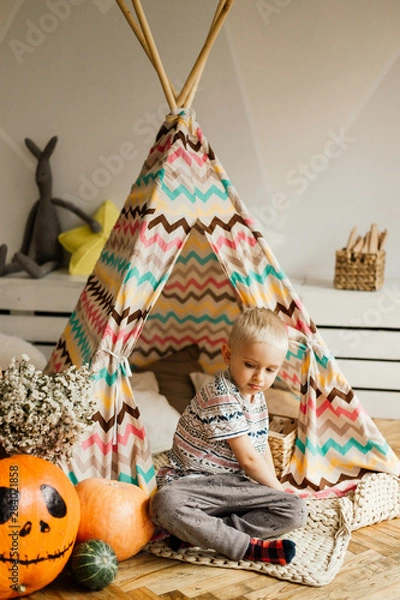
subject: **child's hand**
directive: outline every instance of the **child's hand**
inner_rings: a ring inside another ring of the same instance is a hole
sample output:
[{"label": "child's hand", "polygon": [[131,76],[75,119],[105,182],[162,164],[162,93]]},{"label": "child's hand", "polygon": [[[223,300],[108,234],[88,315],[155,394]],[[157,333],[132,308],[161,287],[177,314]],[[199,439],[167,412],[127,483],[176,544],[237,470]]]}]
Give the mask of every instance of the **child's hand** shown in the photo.
[{"label": "child's hand", "polygon": [[272,460],[269,462],[267,456],[263,456],[256,452],[247,434],[227,440],[240,466],[248,477],[259,483],[282,492],[284,488],[277,478],[273,465]]}]

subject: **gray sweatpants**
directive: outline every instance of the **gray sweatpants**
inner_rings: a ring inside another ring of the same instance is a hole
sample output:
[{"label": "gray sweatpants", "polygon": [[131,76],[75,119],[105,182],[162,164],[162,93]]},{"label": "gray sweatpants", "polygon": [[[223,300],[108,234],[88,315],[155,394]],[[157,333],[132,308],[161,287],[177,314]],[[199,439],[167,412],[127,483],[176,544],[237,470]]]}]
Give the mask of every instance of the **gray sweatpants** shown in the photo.
[{"label": "gray sweatpants", "polygon": [[236,561],[242,559],[252,538],[266,539],[279,537],[283,534],[302,526],[305,522],[307,515],[306,503],[297,495],[278,491],[251,481],[240,474],[222,474],[196,477],[184,477],[166,484],[153,496],[150,506],[150,514],[155,523],[161,526],[180,539],[195,546],[212,549]]}]

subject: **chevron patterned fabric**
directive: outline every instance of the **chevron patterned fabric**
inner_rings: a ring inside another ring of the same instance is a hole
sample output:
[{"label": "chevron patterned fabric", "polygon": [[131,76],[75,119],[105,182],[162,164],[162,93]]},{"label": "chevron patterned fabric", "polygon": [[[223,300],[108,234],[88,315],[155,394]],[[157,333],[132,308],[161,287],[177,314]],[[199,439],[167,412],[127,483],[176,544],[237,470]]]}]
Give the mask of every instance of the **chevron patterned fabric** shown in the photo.
[{"label": "chevron patterned fabric", "polygon": [[299,398],[300,406],[297,442],[292,460],[284,472],[283,481],[306,496],[341,495],[354,488],[366,470],[400,474],[399,462],[361,405],[261,234],[255,230],[250,216],[204,136],[191,109],[177,109],[168,115],[147,158],[62,336],[51,357],[47,370],[59,372],[71,364],[89,363],[93,374],[98,405],[93,429],[75,451],[72,461],[65,469],[73,481],[93,476],[116,478],[135,483],[152,494],[155,488],[155,474],[147,439],[129,382],[129,364],[141,367],[195,342],[201,348],[201,363],[206,371],[215,372],[221,368],[220,347],[231,325],[242,309],[255,305],[269,307],[279,315],[289,328],[290,348],[279,376]]}]

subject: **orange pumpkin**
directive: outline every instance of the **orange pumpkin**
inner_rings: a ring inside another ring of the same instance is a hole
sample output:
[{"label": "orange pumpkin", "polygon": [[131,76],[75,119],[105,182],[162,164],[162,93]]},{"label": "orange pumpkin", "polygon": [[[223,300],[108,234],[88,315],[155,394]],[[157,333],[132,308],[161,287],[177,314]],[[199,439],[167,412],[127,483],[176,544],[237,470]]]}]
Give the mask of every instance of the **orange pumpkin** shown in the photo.
[{"label": "orange pumpkin", "polygon": [[152,537],[154,530],[154,525],[149,516],[149,497],[142,489],[130,483],[100,478],[88,478],[74,485],[81,504],[81,518],[77,536],[78,543],[93,539],[100,539],[111,546],[120,562],[136,554]]},{"label": "orange pumpkin", "polygon": [[44,587],[56,578],[66,564],[73,549],[80,519],[80,507],[79,500],[73,485],[61,469],[49,461],[29,455],[17,455],[0,460],[0,599],[5,600],[29,594]]}]

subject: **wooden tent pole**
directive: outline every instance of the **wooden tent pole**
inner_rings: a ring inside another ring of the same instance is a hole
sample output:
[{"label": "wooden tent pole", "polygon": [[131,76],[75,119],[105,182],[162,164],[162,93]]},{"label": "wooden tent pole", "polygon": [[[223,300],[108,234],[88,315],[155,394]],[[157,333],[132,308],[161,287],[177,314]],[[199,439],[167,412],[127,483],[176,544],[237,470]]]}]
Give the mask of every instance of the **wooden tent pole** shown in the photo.
[{"label": "wooden tent pole", "polygon": [[[206,61],[204,61],[201,67],[198,71],[197,76],[193,82],[191,89],[187,93],[185,98],[181,98],[181,105],[187,108],[190,108],[192,104],[200,82],[206,63]],[[215,25],[216,21],[220,14],[227,0],[219,0],[219,2],[212,21],[207,38],[209,37]]]},{"label": "wooden tent pole", "polygon": [[219,0],[219,3],[215,12],[211,27],[215,24],[215,22],[219,16],[226,2],[226,0]]},{"label": "wooden tent pole", "polygon": [[[139,26],[135,20],[132,14],[125,4],[124,0],[116,0],[117,3],[122,12],[131,28],[145,52],[153,67],[155,67],[154,62],[145,38]],[[170,85],[175,99],[176,101],[178,94],[170,81]]]},{"label": "wooden tent pole", "polygon": [[136,22],[132,14],[129,10],[125,4],[124,0],[116,0],[118,5],[125,17],[127,21],[145,52],[151,62],[153,62],[147,43],[140,28]]},{"label": "wooden tent pole", "polygon": [[221,28],[233,4],[234,0],[225,0],[217,17],[211,27],[205,43],[182,89],[178,97],[177,102],[179,106],[189,107],[187,103],[182,100],[188,98],[189,93],[193,100],[194,94],[192,88],[195,83],[198,86],[200,80],[199,73],[201,73],[204,68],[212,47]]},{"label": "wooden tent pole", "polygon": [[141,4],[140,0],[132,0],[132,3],[136,12],[138,20],[140,25],[150,53],[154,67],[158,75],[170,108],[171,109],[177,109],[177,102],[172,91],[170,83],[166,74],[159,54],[157,49]]}]

